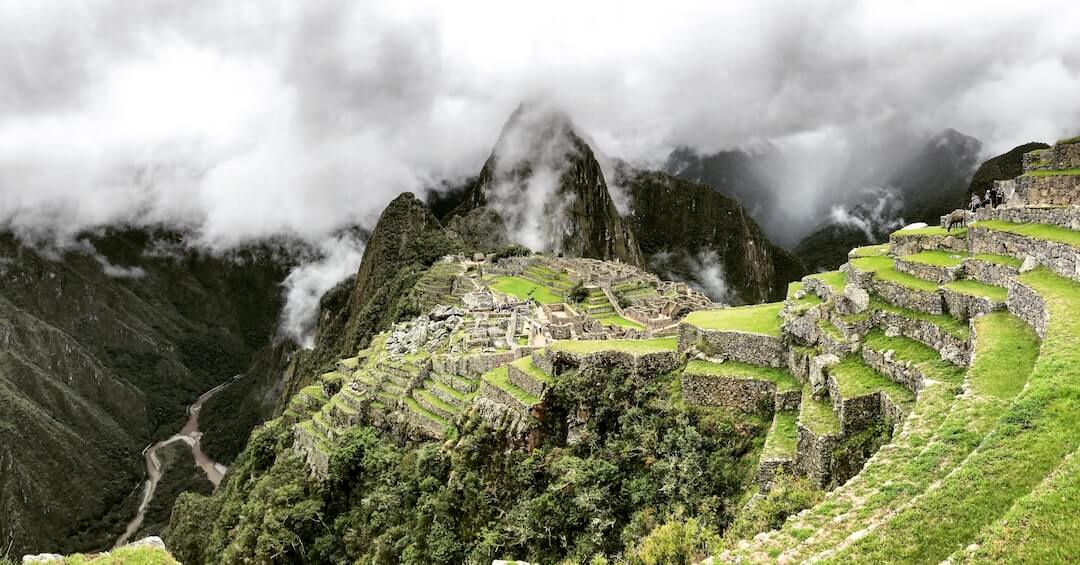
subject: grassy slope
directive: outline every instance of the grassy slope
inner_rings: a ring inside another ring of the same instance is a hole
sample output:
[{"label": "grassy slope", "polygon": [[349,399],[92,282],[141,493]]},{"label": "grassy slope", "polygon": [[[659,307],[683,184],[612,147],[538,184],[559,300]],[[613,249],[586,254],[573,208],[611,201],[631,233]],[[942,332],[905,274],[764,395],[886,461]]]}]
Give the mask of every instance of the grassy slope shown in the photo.
[{"label": "grassy slope", "polygon": [[775,412],[773,423],[766,438],[761,457],[766,458],[780,458],[791,457],[795,454],[797,439],[797,424],[798,412],[793,410],[785,410]]},{"label": "grassy slope", "polygon": [[499,276],[492,280],[489,286],[492,290],[524,300],[531,298],[542,304],[551,304],[563,302],[563,298],[555,294],[547,287],[519,277],[511,276]]},{"label": "grassy slope", "polygon": [[849,355],[838,364],[829,369],[829,375],[836,380],[842,396],[846,399],[865,395],[880,391],[889,395],[895,403],[909,403],[914,401],[914,396],[911,391],[878,372],[863,361],[859,355]]},{"label": "grassy slope", "polygon": [[981,227],[989,229],[1037,239],[1056,242],[1080,248],[1080,231],[1073,230],[1055,225],[1041,224],[1018,224],[995,220],[976,222],[972,227]]},{"label": "grassy slope", "polygon": [[805,388],[799,412],[798,422],[818,435],[822,435],[838,433],[840,429],[840,422],[828,401],[815,399],[810,395],[809,388]]},{"label": "grassy slope", "polygon": [[765,367],[733,361],[729,361],[722,363],[714,363],[698,359],[694,359],[688,362],[684,372],[692,375],[713,376],[723,376],[767,381],[775,383],[780,391],[796,390],[800,389],[800,384],[788,371],[769,367]]},{"label": "grassy slope", "polygon": [[778,314],[783,306],[782,302],[761,305],[693,312],[686,317],[685,322],[702,329],[739,331],[780,337],[781,320]]},{"label": "grassy slope", "polygon": [[[1041,270],[1022,275],[1020,279],[1034,288],[1046,301],[1052,317],[1043,346],[1028,385],[973,454],[960,467],[880,529],[833,557],[836,562],[879,562],[885,560],[937,562],[968,543],[982,528],[999,520],[1004,510],[1026,495],[1059,466],[1067,455],[1076,449],[1080,430],[1080,420],[1074,416],[1080,409],[1080,350],[1074,346],[1080,338],[1080,285]],[[1007,394],[1023,384],[1016,381],[1013,364],[1024,355],[1022,337],[1001,335],[991,350],[978,353],[989,358],[980,363],[984,370],[999,372],[999,379],[987,379],[986,394]],[[1080,551],[1079,537],[1057,540],[1050,533],[1028,537],[1027,555],[1063,556]],[[1064,518],[1063,527],[1076,530],[1074,509],[1056,505],[1050,506]],[[1007,548],[1014,555],[1020,555],[1016,546]],[[1070,546],[1054,545],[1047,537]]]},{"label": "grassy slope", "polygon": [[979,297],[984,297],[999,302],[1004,302],[1007,298],[1007,289],[1001,287],[972,280],[959,280],[944,284],[945,288],[964,294]]}]

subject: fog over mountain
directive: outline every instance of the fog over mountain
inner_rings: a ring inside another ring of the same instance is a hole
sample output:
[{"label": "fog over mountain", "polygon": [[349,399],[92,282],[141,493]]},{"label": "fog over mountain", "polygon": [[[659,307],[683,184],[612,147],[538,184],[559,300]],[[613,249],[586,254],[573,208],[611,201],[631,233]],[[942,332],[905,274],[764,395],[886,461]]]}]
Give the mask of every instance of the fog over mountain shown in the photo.
[{"label": "fog over mountain", "polygon": [[[220,250],[276,234],[312,241],[330,257],[352,260],[360,253],[355,239],[340,237],[340,229],[370,226],[387,202],[402,191],[419,192],[479,170],[509,113],[524,99],[543,99],[564,110],[599,153],[641,166],[659,167],[676,146],[706,153],[733,147],[773,146],[796,156],[782,172],[780,205],[805,229],[854,157],[868,168],[890,161],[892,140],[917,138],[950,127],[981,140],[985,157],[1031,140],[1052,140],[1080,127],[1080,4],[1063,0],[1042,3],[1037,11],[1019,5],[976,2],[862,2],[834,0],[806,5],[786,2],[544,3],[525,16],[509,3],[285,1],[85,2],[40,1],[0,4],[0,227],[28,237],[65,241],[81,229],[117,223],[186,226],[196,244]],[[318,275],[298,276],[321,289],[352,270],[323,265]]]}]

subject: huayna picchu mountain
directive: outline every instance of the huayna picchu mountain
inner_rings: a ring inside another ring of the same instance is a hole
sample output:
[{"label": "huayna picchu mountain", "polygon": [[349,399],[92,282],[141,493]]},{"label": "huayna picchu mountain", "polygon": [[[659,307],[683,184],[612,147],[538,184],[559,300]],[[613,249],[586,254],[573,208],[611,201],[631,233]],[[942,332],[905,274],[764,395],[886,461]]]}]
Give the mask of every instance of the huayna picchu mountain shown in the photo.
[{"label": "huayna picchu mountain", "polygon": [[1067,562],[1080,552],[1079,484],[1080,311],[1080,143],[1067,140],[1023,157],[1024,174],[1000,184],[1008,199],[1001,207],[949,213],[938,227],[897,230],[886,244],[854,248],[841,270],[810,275],[790,285],[784,302],[724,309],[685,284],[666,281],[626,263],[532,254],[447,255],[430,265],[407,291],[421,311],[324,366],[290,400],[282,415],[256,431],[215,495],[182,495],[165,541],[182,562],[359,562],[490,563],[496,559],[524,559],[534,563],[813,562]]}]

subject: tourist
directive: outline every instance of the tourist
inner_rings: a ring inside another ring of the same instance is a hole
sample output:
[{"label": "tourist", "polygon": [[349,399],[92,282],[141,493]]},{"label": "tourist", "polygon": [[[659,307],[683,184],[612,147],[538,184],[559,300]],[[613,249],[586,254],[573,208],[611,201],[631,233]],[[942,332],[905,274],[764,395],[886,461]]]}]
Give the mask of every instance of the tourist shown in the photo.
[{"label": "tourist", "polygon": [[973,194],[972,197],[971,202],[969,207],[972,212],[976,211],[981,205],[980,197],[976,194]]}]

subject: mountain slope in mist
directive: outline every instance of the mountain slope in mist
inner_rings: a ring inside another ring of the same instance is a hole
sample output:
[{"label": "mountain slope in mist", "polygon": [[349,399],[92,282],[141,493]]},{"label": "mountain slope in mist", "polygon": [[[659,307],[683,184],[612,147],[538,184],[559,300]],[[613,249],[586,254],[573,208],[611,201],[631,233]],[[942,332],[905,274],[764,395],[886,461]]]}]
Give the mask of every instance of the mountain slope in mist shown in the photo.
[{"label": "mountain slope in mist", "polygon": [[[219,257],[186,248],[178,234],[135,230],[114,230],[81,239],[77,250],[48,251],[26,246],[9,233],[0,235],[0,417],[0,545],[13,544],[13,552],[90,550],[109,546],[132,516],[143,476],[141,450],[152,441],[179,431],[187,405],[203,392],[245,370],[254,352],[268,343],[278,323],[283,301],[281,285],[294,260],[270,247],[250,248]],[[233,435],[246,436],[250,428],[229,430]]]}]

